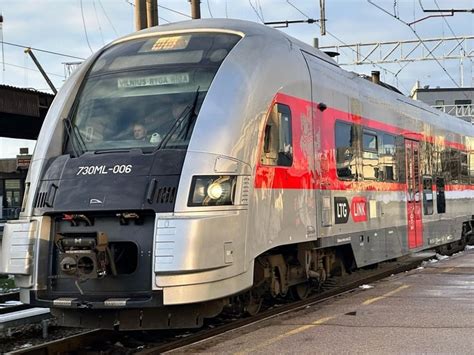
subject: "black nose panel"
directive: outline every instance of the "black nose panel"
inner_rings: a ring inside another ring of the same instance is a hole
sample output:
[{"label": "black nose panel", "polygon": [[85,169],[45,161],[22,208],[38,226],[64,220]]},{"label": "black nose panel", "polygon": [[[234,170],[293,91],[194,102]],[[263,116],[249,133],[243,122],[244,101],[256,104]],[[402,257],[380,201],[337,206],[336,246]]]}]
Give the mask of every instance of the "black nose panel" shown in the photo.
[{"label": "black nose panel", "polygon": [[153,154],[145,154],[138,152],[88,153],[76,158],[71,158],[63,156],[53,159],[46,170],[40,188],[37,193],[35,206],[38,213],[51,212],[119,210],[152,210],[156,212],[173,212],[181,172],[186,151],[158,151]]}]

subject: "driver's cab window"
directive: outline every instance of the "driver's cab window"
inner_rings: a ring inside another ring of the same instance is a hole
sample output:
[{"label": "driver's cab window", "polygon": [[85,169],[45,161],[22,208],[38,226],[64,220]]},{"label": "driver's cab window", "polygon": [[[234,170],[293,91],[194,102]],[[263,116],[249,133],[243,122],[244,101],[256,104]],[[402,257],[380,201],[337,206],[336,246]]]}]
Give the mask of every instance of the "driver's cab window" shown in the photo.
[{"label": "driver's cab window", "polygon": [[275,166],[291,166],[293,161],[292,133],[291,114],[290,108],[285,105],[276,103],[273,107],[267,121],[265,128],[261,154],[261,164]]}]

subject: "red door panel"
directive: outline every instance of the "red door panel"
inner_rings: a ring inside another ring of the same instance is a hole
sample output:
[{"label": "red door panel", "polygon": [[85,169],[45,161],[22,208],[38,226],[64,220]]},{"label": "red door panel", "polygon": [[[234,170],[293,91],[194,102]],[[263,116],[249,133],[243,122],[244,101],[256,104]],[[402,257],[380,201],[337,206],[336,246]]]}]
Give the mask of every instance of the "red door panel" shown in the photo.
[{"label": "red door panel", "polygon": [[422,207],[422,202],[421,195],[422,189],[420,171],[419,142],[409,140],[405,140],[406,162],[406,180],[407,214],[408,244],[409,248],[415,248],[423,245]]}]

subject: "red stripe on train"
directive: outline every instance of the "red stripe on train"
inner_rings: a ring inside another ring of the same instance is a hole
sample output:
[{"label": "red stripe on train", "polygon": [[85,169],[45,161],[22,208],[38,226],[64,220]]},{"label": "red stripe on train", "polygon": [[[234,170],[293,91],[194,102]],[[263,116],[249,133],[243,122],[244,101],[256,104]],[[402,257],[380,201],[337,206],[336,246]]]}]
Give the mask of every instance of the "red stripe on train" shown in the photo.
[{"label": "red stripe on train", "polygon": [[[316,104],[306,100],[284,94],[278,93],[274,98],[267,114],[267,118],[274,103],[278,102],[290,106],[292,115],[293,145],[293,163],[292,167],[265,166],[260,163],[260,154],[263,141],[263,133],[261,133],[256,157],[257,164],[254,184],[255,188],[276,189],[311,189],[334,190],[373,191],[406,191],[406,183],[367,181],[347,181],[339,180],[336,169],[335,156],[335,142],[334,125],[336,120],[359,124],[378,131],[382,131],[396,135],[401,135],[408,139],[435,143],[461,150],[466,150],[466,146],[460,143],[449,141],[442,137],[434,137],[404,129],[371,119],[345,112],[332,108],[327,108],[323,113],[318,109]],[[447,191],[474,190],[474,186],[468,185],[451,185],[446,187]],[[315,160],[316,168],[309,156],[313,150],[313,146],[317,144],[318,138],[314,143],[313,135],[319,138],[320,146],[314,148],[317,155]],[[311,121],[311,111],[313,111],[314,125]]]}]

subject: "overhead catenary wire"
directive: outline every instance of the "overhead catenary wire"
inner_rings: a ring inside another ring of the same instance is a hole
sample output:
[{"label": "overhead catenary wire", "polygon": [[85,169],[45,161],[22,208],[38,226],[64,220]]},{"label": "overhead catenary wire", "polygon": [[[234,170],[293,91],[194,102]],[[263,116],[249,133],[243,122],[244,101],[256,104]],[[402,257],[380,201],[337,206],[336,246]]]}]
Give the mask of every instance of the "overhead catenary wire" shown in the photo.
[{"label": "overhead catenary wire", "polygon": [[5,57],[4,46],[3,29],[3,16],[0,12],[0,38],[1,44],[2,60],[3,66],[2,64],[3,70],[4,72],[5,70]]},{"label": "overhead catenary wire", "polygon": [[[377,67],[384,71],[385,73],[389,73],[395,77],[397,80],[398,75],[401,71],[400,69],[398,72],[394,72],[380,65],[375,63],[372,61],[370,61],[370,63],[373,67]],[[346,43],[330,32],[326,30],[326,33],[331,37],[335,39],[345,46],[348,46],[347,43]],[[357,53],[357,51],[350,47],[346,47],[355,53]],[[320,26],[318,22],[317,24],[319,26]],[[405,86],[405,90],[407,89]],[[401,68],[404,69],[404,68],[405,67]]]},{"label": "overhead catenary wire", "polygon": [[[454,37],[456,38],[459,45],[465,53],[465,50],[461,42],[457,38],[457,36],[450,25],[445,16],[442,16],[442,17],[448,28]],[[438,0],[434,0],[435,3],[438,9],[441,11],[440,7],[437,1]],[[419,0],[420,6],[422,9],[423,11],[424,9],[421,3],[421,0]]]},{"label": "overhead catenary wire", "polygon": [[71,55],[63,53],[47,50],[42,49],[34,47],[8,42],[2,42],[3,44],[16,47],[22,48],[24,49],[29,48],[37,52],[41,52],[49,54],[54,55],[71,58],[82,60],[85,60],[85,58]]},{"label": "overhead catenary wire", "polygon": [[170,23],[172,22],[160,16],[158,18],[161,20],[167,22],[165,23]]},{"label": "overhead catenary wire", "polygon": [[303,12],[291,2],[288,0],[286,0],[287,3],[297,11],[301,14],[309,19],[311,17],[309,16],[305,13]]},{"label": "overhead catenary wire", "polygon": [[109,17],[107,13],[107,12],[102,4],[101,0],[98,0],[100,6],[105,16],[112,28],[116,36],[118,36],[118,33],[115,27]]},{"label": "overhead catenary wire", "polygon": [[382,7],[377,4],[376,4],[371,0],[367,0],[368,3],[377,8],[381,11],[396,19],[398,21],[408,26],[410,29],[418,39],[423,46],[428,52],[430,56],[432,56],[435,61],[440,67],[443,71],[454,84],[457,88],[461,88],[451,75],[450,75],[446,69],[440,62],[433,53],[424,42],[415,30],[406,22],[399,18],[398,18]]},{"label": "overhead catenary wire", "polygon": [[[9,66],[14,67],[31,71],[40,72],[38,69],[30,68],[26,66],[22,66],[10,63],[3,63],[7,66]],[[56,73],[46,72],[49,76],[50,75],[63,78],[64,80],[65,76]]]},{"label": "overhead catenary wire", "polygon": [[103,46],[105,43],[105,42],[101,26],[97,11],[96,6],[96,2],[97,1],[93,0],[93,6],[95,15],[99,30],[100,35],[102,42]]},{"label": "overhead catenary wire", "polygon": [[84,31],[85,35],[86,41],[91,52],[92,53],[94,52],[89,41],[86,25],[85,20],[83,8],[83,0],[79,0],[80,2],[81,15],[83,26]]},{"label": "overhead catenary wire", "polygon": [[209,0],[206,0],[208,11],[211,18],[213,18],[213,16],[210,5]]},{"label": "overhead catenary wire", "polygon": [[263,18],[254,5],[251,0],[248,0],[249,4],[255,13],[257,17],[261,22],[263,25],[265,22]]},{"label": "overhead catenary wire", "polygon": [[263,11],[260,0],[256,0],[256,2],[258,5],[258,9],[259,9],[262,20],[265,22]]},{"label": "overhead catenary wire", "polygon": [[[165,6],[161,5],[158,4],[158,7],[169,11],[183,16],[189,18],[191,18],[192,17],[188,15],[179,11],[169,8]],[[124,0],[126,3],[133,7],[135,7],[135,4],[134,4],[128,0]],[[168,23],[171,23],[171,21],[167,20],[167,19],[160,16],[158,18]]]},{"label": "overhead catenary wire", "polygon": [[397,0],[394,0],[393,5],[393,7],[394,15],[398,17],[399,15],[398,7],[398,3]]},{"label": "overhead catenary wire", "polygon": [[[458,44],[462,51],[463,55],[463,57],[466,53],[467,52],[462,43],[458,38],[458,37],[453,30],[445,16],[442,16],[442,17],[448,28],[452,34],[457,40]],[[440,10],[441,12],[441,9],[437,1],[438,0],[434,0],[435,3],[439,11]],[[471,67],[473,62],[472,58],[467,58],[471,61]],[[421,0],[419,0],[420,4],[420,5],[422,8],[424,10],[421,4]]]},{"label": "overhead catenary wire", "polygon": [[[400,70],[396,73],[389,70],[371,61],[372,66],[377,67],[384,71],[385,73],[389,73],[393,75],[396,79],[400,71]],[[301,10],[289,0],[286,0],[287,3],[297,11],[301,14],[309,19],[311,18],[305,13]],[[326,30],[326,32],[329,36],[333,38],[342,44],[346,46],[348,45],[342,40],[332,33]],[[355,53],[358,53],[353,49],[349,47],[346,47]],[[320,23],[319,23],[315,21],[314,23],[315,23],[320,27],[321,27]]]}]

